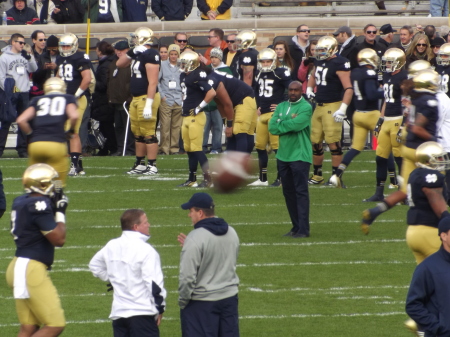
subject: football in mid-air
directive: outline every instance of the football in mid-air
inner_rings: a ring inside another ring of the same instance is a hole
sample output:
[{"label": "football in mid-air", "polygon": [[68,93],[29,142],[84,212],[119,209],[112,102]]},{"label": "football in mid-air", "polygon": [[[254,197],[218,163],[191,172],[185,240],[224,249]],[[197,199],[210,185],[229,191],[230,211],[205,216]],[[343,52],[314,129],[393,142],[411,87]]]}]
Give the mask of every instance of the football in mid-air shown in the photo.
[{"label": "football in mid-air", "polygon": [[233,151],[226,151],[219,159],[212,163],[212,167],[214,188],[219,192],[224,193],[229,193],[246,184],[246,182],[250,175],[253,171],[253,167],[250,156],[248,153]]}]

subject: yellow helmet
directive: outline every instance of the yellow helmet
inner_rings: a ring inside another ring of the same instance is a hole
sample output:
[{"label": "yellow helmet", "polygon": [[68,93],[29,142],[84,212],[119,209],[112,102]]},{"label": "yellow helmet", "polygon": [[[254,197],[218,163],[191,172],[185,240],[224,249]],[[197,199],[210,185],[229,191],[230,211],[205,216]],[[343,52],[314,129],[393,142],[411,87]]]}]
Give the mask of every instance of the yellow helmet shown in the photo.
[{"label": "yellow helmet", "polygon": [[58,77],[51,77],[45,81],[43,89],[44,89],[45,94],[56,93],[61,93],[65,94],[66,92],[66,86],[65,81]]},{"label": "yellow helmet", "polygon": [[[78,39],[74,34],[70,33],[67,33],[62,35],[59,39],[59,50],[60,54],[64,57],[67,57],[73,55],[78,49]],[[70,46],[70,49],[63,49],[64,46]]]},{"label": "yellow helmet", "polygon": [[250,30],[244,30],[240,32],[236,35],[235,42],[235,50],[241,50],[250,48],[254,48],[256,46],[257,38],[256,33]]},{"label": "yellow helmet", "polygon": [[131,38],[129,44],[131,47],[147,45],[152,45],[153,32],[150,28],[144,27],[140,27],[135,30],[135,32],[130,34]]},{"label": "yellow helmet", "polygon": [[200,65],[199,55],[196,53],[189,50],[183,52],[180,56],[180,71],[183,72],[187,73],[191,72],[199,67]]},{"label": "yellow helmet", "polygon": [[424,60],[417,60],[413,62],[408,66],[408,78],[413,78],[417,73],[418,72],[425,69],[431,69],[431,65],[428,61]]},{"label": "yellow helmet", "polygon": [[357,59],[359,65],[362,66],[366,65],[370,65],[374,67],[375,70],[379,67],[380,59],[376,52],[373,49],[369,48],[365,48],[358,52]]},{"label": "yellow helmet", "polygon": [[315,50],[314,57],[318,60],[325,60],[331,57],[337,53],[338,51],[338,43],[336,39],[334,37],[330,36],[324,36],[319,39]]},{"label": "yellow helmet", "polygon": [[414,91],[419,92],[427,92],[436,93],[439,86],[440,80],[438,73],[431,69],[425,69],[416,73],[413,78],[414,86]]},{"label": "yellow helmet", "polygon": [[429,141],[421,144],[416,150],[416,166],[435,170],[440,171],[448,170],[450,167],[450,161],[446,151],[444,149],[441,144],[433,141]]},{"label": "yellow helmet", "polygon": [[406,62],[406,58],[405,54],[402,49],[396,48],[389,48],[382,57],[380,70],[383,72],[389,73],[394,72],[400,69],[404,66]]},{"label": "yellow helmet", "polygon": [[[273,71],[276,67],[277,56],[276,52],[273,49],[269,48],[264,48],[258,55],[258,69],[262,72],[269,72]],[[273,62],[268,66],[262,66],[261,61],[263,61],[264,60],[270,60]]]},{"label": "yellow helmet", "polygon": [[26,193],[38,193],[44,195],[52,196],[54,192],[55,183],[54,179],[58,177],[58,174],[55,169],[48,165],[43,163],[39,163],[30,166],[26,169],[23,175],[22,182]]},{"label": "yellow helmet", "polygon": [[441,46],[436,58],[437,64],[438,65],[446,66],[450,65],[450,43],[446,43]]}]

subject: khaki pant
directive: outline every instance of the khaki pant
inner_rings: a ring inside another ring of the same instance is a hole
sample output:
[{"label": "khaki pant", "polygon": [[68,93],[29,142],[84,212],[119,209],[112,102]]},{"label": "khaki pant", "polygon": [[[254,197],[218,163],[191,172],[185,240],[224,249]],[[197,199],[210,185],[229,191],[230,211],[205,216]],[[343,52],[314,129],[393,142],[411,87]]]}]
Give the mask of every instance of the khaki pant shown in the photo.
[{"label": "khaki pant", "polygon": [[175,103],[171,106],[166,103],[166,101],[161,101],[160,106],[159,112],[160,128],[160,145],[159,150],[167,154],[171,154],[179,152],[179,145],[180,131],[182,123],[182,107]]}]

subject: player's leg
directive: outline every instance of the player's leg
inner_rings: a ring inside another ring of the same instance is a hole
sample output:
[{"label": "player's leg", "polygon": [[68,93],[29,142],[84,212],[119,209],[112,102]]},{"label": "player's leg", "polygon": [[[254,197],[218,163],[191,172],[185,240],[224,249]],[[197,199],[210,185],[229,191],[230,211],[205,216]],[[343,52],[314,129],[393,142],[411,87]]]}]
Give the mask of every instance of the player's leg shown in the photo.
[{"label": "player's leg", "polygon": [[250,97],[246,97],[243,101],[243,106],[249,119],[250,119],[250,124],[248,128],[247,135],[247,148],[246,152],[250,154],[253,150],[255,141],[255,135],[257,119],[257,107],[255,99]]},{"label": "player's leg", "polygon": [[130,123],[131,130],[135,138],[135,148],[136,158],[135,162],[132,168],[126,173],[131,174],[142,174],[146,169],[145,160],[146,152],[145,139],[144,134],[141,134],[141,131],[138,118],[138,105],[141,97],[133,97],[129,107]]},{"label": "player's leg", "polygon": [[206,117],[204,113],[205,112],[201,112],[195,116],[195,122],[190,124],[189,130],[190,146],[190,150],[195,156],[203,171],[204,181],[197,186],[199,187],[210,187],[212,183],[211,177],[210,175],[208,159],[202,149],[203,141],[204,128],[206,121]]},{"label": "player's leg", "polygon": [[402,119],[402,118],[397,119],[399,120],[394,121],[394,122],[390,129],[390,140],[392,147],[392,153],[394,157],[395,163],[396,163],[398,168],[398,172],[401,172],[402,162],[401,149],[401,145],[397,140],[397,135],[399,131]]},{"label": "player's leg", "polygon": [[[277,153],[279,146],[279,136],[277,135],[273,135],[269,133],[269,143],[271,147],[275,154]],[[275,181],[271,184],[269,185],[272,187],[277,187],[281,186],[281,181],[279,172],[278,163],[277,164],[277,175]],[[270,120],[266,121],[269,122],[269,121]],[[273,115],[272,113],[271,116]]]},{"label": "player's leg", "polygon": [[[342,134],[342,122],[336,122],[332,114],[339,109],[341,102],[336,102],[323,105],[327,113],[322,115],[322,122],[325,142],[327,143],[330,149],[331,154],[332,170],[332,175],[335,173],[340,163],[341,163],[343,154],[341,142]],[[333,185],[327,181],[326,185],[328,186]]]},{"label": "player's leg", "polygon": [[[158,139],[156,135],[156,131],[158,114],[158,110],[160,103],[160,96],[158,92],[155,96],[152,106],[152,111],[155,112],[150,119],[145,119],[142,117],[143,111],[145,105],[145,101],[141,100],[138,107],[139,111],[139,126],[141,131],[144,135],[146,148],[145,153],[147,156],[147,161],[148,159],[146,170],[142,173],[145,175],[152,175],[158,173],[158,169],[156,168],[156,164],[158,149]],[[139,109],[142,107],[142,110]]]},{"label": "player's leg", "polygon": [[258,155],[259,173],[259,179],[254,182],[249,184],[248,186],[268,186],[267,174],[268,158],[266,147],[268,143],[269,139],[269,135],[268,128],[267,119],[266,115],[271,115],[267,113],[259,116],[256,127],[256,138],[255,147]]},{"label": "player's leg", "polygon": [[188,116],[183,118],[183,123],[181,129],[183,143],[184,149],[187,153],[188,157],[188,163],[189,175],[187,180],[183,183],[176,187],[198,187],[197,181],[196,174],[198,162],[196,155],[191,151],[190,128],[192,121],[192,116]]},{"label": "player's leg", "polygon": [[407,185],[409,177],[411,173],[417,166],[416,167],[415,149],[410,148],[402,145],[401,150],[402,158],[403,158],[401,175],[402,179],[402,183],[400,185],[400,190],[406,194],[407,190]]},{"label": "player's leg", "polygon": [[[79,135],[81,123],[87,106],[87,101],[86,96],[83,95],[77,99],[77,104],[78,118],[74,128],[74,133],[72,137],[69,142],[69,152],[71,160],[71,164],[70,169],[68,175],[71,176],[78,176],[80,171],[79,166],[79,161],[81,154],[82,149],[81,142]],[[68,130],[68,124],[66,124],[66,130]]]},{"label": "player's leg", "polygon": [[324,150],[323,149],[323,133],[322,120],[321,115],[323,111],[323,106],[317,105],[312,116],[311,123],[311,139],[313,151],[313,166],[314,170],[312,175],[308,182],[314,185],[321,184],[325,181],[322,175],[322,166]]},{"label": "player's leg", "polygon": [[423,225],[409,225],[406,234],[406,241],[415,258],[417,264],[420,264],[425,258],[434,253],[438,251],[441,245],[441,241],[438,232],[437,228]]}]

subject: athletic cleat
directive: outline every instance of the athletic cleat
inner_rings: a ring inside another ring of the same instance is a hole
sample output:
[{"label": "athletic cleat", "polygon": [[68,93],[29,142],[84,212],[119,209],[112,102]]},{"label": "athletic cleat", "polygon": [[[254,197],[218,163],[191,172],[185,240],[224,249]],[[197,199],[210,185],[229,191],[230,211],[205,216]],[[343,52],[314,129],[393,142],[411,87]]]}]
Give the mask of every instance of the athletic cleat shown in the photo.
[{"label": "athletic cleat", "polygon": [[279,179],[277,179],[269,186],[274,187],[278,187],[282,185],[281,182],[281,180]]},{"label": "athletic cleat", "polygon": [[345,189],[346,187],[342,180],[343,179],[339,177],[335,174],[334,174],[330,177],[329,181],[323,186],[333,186],[337,188],[341,188]]},{"label": "athletic cleat", "polygon": [[137,164],[135,163],[132,168],[128,171],[125,173],[130,174],[143,174],[147,169],[148,168],[144,165]]},{"label": "athletic cleat", "polygon": [[248,186],[269,186],[269,185],[268,181],[264,181],[264,182],[259,179],[254,182],[247,185]]},{"label": "athletic cleat", "polygon": [[378,213],[376,208],[372,208],[374,209],[367,209],[363,211],[362,216],[361,231],[362,229],[363,234],[368,235],[370,231],[370,226],[375,220],[380,213]]},{"label": "athletic cleat", "polygon": [[69,173],[68,171],[68,176],[76,176],[78,175],[77,168],[73,165],[75,164],[71,163]]},{"label": "athletic cleat", "polygon": [[158,170],[156,166],[148,165],[147,166],[144,172],[141,173],[144,175],[154,175],[158,173]]},{"label": "athletic cleat", "polygon": [[85,176],[86,174],[86,172],[82,169],[79,168],[77,171],[77,174],[80,176]]},{"label": "athletic cleat", "polygon": [[384,196],[383,196],[374,195],[369,198],[365,199],[363,199],[363,202],[377,202],[382,201],[384,200]]},{"label": "athletic cleat", "polygon": [[389,184],[389,187],[387,188],[392,189],[398,189],[399,186],[394,184]]},{"label": "athletic cleat", "polygon": [[319,185],[323,183],[324,182],[324,178],[322,176],[312,175],[310,179],[308,181],[309,184],[314,185]]},{"label": "athletic cleat", "polygon": [[211,181],[203,180],[202,183],[201,183],[196,187],[201,188],[207,188],[212,187],[212,183]]},{"label": "athletic cleat", "polygon": [[185,182],[179,185],[176,186],[178,187],[198,187],[198,185],[196,181],[194,181],[186,180]]}]

